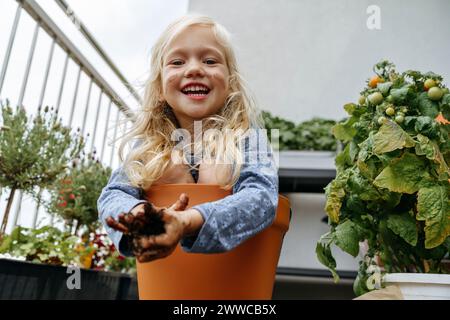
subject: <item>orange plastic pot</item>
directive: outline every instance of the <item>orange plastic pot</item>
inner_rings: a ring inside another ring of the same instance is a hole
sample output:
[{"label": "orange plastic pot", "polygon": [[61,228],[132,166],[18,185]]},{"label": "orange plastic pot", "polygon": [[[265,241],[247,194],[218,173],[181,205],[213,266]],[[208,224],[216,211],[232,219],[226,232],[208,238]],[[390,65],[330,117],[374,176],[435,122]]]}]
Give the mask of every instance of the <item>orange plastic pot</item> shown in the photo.
[{"label": "orange plastic pot", "polygon": [[[278,208],[275,220],[272,225],[232,250],[225,253],[211,254],[187,253],[182,250],[180,244],[170,256],[147,263],[137,263],[137,271],[139,299],[200,299],[204,300],[215,299],[271,299],[277,266],[284,236],[288,229],[290,217],[290,205],[287,197],[279,196]],[[174,203],[182,192],[189,194],[189,207],[202,203],[218,200],[230,195],[232,191],[225,191],[217,185],[201,184],[168,184],[151,187],[147,194],[148,200],[158,206],[168,206]]]}]

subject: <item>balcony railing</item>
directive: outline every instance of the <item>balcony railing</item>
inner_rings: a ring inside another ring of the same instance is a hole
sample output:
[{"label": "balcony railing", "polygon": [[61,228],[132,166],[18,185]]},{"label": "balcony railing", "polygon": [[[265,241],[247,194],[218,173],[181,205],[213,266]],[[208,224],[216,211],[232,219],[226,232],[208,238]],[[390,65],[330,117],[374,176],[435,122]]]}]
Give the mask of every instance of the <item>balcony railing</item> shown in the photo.
[{"label": "balcony railing", "polygon": [[[17,73],[14,69],[15,63],[11,61],[14,56],[16,37],[25,35],[26,31],[21,29],[21,23],[24,13],[28,15],[27,19],[34,22],[34,28],[29,40],[30,45],[27,55],[24,73],[20,81],[20,90],[17,100],[12,103],[23,107],[31,113],[32,108],[44,105],[53,106],[66,124],[73,128],[76,118],[81,119],[80,130],[85,137],[89,135],[87,142],[87,152],[96,151],[98,157],[104,164],[112,167],[115,159],[115,145],[108,142],[108,137],[114,142],[117,136],[118,122],[120,117],[129,116],[132,112],[130,107],[121,97],[109,82],[80,50],[77,46],[35,0],[16,0],[17,6],[7,42],[1,45],[0,48],[6,48],[0,72],[0,97],[2,101],[10,97],[12,91],[5,87],[9,77],[17,77]],[[93,50],[123,86],[128,98],[132,97],[137,105],[141,102],[141,98],[80,20],[75,18],[74,13],[64,0],[55,0],[56,5],[65,13],[66,22],[74,23],[78,31],[89,44]],[[31,222],[31,227],[35,228],[38,222],[38,217],[49,218],[36,201],[24,198],[21,191],[14,202],[13,218],[8,227],[10,229],[19,224],[23,206],[27,206],[27,212],[34,205],[34,212]],[[30,75],[34,64],[42,63],[36,59],[36,49],[39,45],[39,41],[44,41],[41,33],[46,34],[50,39],[44,70],[39,81],[34,76],[32,81]],[[37,101],[32,102],[37,105],[23,104],[28,92],[39,92]],[[57,78],[56,87],[50,87],[49,80],[50,73]],[[62,52],[64,57],[59,64],[55,56],[56,49]],[[83,89],[81,83],[82,79],[88,80],[88,87]],[[5,206],[6,199],[0,198],[0,208]],[[57,98],[53,101],[44,98],[50,94]],[[84,97],[86,103],[80,103]],[[0,209],[0,218],[4,211]],[[71,106],[69,110],[63,108]]]}]

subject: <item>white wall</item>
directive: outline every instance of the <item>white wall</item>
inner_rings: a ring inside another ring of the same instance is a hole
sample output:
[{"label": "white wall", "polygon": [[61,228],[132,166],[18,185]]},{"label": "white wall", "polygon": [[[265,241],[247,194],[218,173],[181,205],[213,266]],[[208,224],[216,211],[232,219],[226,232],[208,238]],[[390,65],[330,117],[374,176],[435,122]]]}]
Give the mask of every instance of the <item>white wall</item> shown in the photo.
[{"label": "white wall", "polygon": [[[415,69],[440,73],[445,77],[448,85],[450,78],[450,0],[395,0],[335,0],[189,0],[189,11],[208,15],[219,20],[234,36],[234,42],[237,49],[239,64],[262,107],[278,115],[297,121],[308,120],[314,115],[339,119],[347,115],[342,107],[345,103],[357,100],[367,78],[372,75],[372,66],[381,59],[386,58],[394,62],[400,71]],[[365,24],[369,16],[366,12],[367,6],[377,4],[381,10],[381,30],[369,30]]]},{"label": "white wall", "polygon": [[[315,251],[317,241],[321,235],[329,231],[329,226],[320,220],[326,216],[324,209],[326,200],[324,194],[312,193],[289,193],[288,196],[291,206],[293,212],[288,232],[285,236],[278,266],[311,269],[326,269],[317,259]],[[350,255],[343,252],[337,247],[332,247],[332,251],[337,263],[337,270],[357,270],[359,262]]]}]

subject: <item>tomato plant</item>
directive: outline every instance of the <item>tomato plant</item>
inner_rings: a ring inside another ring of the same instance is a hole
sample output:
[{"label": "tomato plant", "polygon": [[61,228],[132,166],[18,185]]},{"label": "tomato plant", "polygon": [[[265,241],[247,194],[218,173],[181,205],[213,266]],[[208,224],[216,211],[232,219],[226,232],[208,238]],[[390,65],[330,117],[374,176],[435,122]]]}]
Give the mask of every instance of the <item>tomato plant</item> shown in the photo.
[{"label": "tomato plant", "polygon": [[368,85],[360,94],[364,96],[393,97],[387,101],[373,101],[369,98],[369,104],[345,104],[345,110],[351,110],[349,118],[336,124],[333,128],[334,136],[343,142],[345,147],[336,157],[337,176],[326,188],[326,202],[325,209],[328,215],[330,230],[319,239],[316,249],[318,260],[328,267],[337,281],[336,262],[331,252],[332,243],[356,258],[361,242],[367,243],[368,249],[360,263],[360,268],[354,289],[359,295],[373,288],[374,270],[378,268],[383,272],[417,272],[446,273],[450,272],[441,262],[449,256],[450,248],[450,141],[449,137],[450,129],[450,96],[443,84],[442,77],[432,72],[424,73],[411,70],[398,74],[393,64],[386,60],[375,65],[374,69],[378,75],[388,81],[377,83],[376,87]]}]

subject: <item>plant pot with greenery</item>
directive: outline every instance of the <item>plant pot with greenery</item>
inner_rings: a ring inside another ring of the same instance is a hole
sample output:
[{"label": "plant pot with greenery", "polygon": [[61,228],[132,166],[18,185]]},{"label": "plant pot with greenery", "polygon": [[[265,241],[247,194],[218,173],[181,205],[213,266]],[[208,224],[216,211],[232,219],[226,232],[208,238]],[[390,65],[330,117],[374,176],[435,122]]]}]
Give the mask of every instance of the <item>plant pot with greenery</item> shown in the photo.
[{"label": "plant pot with greenery", "polygon": [[[4,284],[0,288],[0,299],[127,299],[137,299],[137,288],[135,276],[135,264],[134,259],[121,257],[106,234],[95,234],[86,246],[85,240],[70,233],[51,226],[47,226],[36,229],[25,228],[17,226],[10,235],[5,236],[0,246],[0,283]],[[68,283],[73,286],[78,284],[73,279],[75,272],[79,274],[79,290],[72,290]]]},{"label": "plant pot with greenery", "polygon": [[[361,243],[366,243],[366,249],[362,254],[359,272],[354,284],[355,293],[359,295],[392,283],[394,276],[385,274],[402,273],[402,282],[408,273],[440,274],[441,284],[450,294],[450,271],[444,262],[448,258],[450,249],[450,172],[449,168],[450,158],[450,125],[446,119],[450,119],[450,91],[444,86],[442,77],[432,72],[424,73],[416,71],[396,72],[393,64],[383,61],[374,66],[375,76],[371,78],[362,92],[358,103],[348,103],[344,107],[351,117],[333,127],[334,136],[345,143],[345,148],[336,157],[337,176],[326,188],[326,209],[331,230],[318,241],[316,251],[319,261],[329,268],[337,281],[336,264],[331,252],[331,244],[356,257]],[[417,297],[425,297],[419,292]],[[410,297],[404,292],[405,299]]]}]

